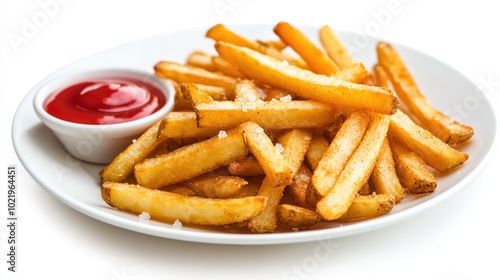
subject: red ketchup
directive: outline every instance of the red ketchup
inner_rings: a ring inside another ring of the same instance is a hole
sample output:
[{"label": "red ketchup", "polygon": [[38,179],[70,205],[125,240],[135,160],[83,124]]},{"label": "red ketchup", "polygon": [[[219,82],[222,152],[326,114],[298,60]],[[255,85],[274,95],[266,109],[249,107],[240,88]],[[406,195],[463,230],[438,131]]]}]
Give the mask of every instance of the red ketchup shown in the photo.
[{"label": "red ketchup", "polygon": [[138,119],[145,117],[155,112],[165,105],[166,99],[163,93],[156,86],[133,79],[118,79],[94,80],[77,83],[50,95],[44,103],[44,108],[50,115],[63,120],[76,123],[87,124],[112,124],[121,123]]}]

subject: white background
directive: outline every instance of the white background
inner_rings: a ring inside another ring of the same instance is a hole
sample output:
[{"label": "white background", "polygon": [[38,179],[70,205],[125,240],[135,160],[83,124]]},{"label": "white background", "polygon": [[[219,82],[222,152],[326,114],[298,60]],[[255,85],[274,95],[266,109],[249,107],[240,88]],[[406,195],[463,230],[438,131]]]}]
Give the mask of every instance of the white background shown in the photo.
[{"label": "white background", "polygon": [[[10,138],[11,122],[17,106],[28,91],[39,81],[57,69],[76,60],[119,45],[162,33],[194,27],[207,27],[219,22],[228,24],[247,23],[275,23],[282,21],[298,24],[321,26],[326,23],[336,30],[361,31],[377,21],[377,16],[391,4],[399,5],[398,11],[384,21],[378,18],[378,30],[372,29],[373,35],[407,45],[432,55],[462,72],[470,79],[488,89],[488,94],[498,113],[500,89],[500,45],[498,40],[500,17],[495,1],[396,1],[274,1],[226,0],[180,1],[148,0],[141,1],[119,0],[106,1],[42,0],[7,1],[1,0],[2,26],[1,88],[0,103],[2,142],[0,175],[10,163],[18,166],[18,273],[7,272],[5,187],[1,187],[0,270],[1,279],[280,279],[433,279],[441,280],[500,279],[498,265],[500,242],[498,199],[500,195],[497,176],[500,158],[497,150],[488,168],[476,182],[438,205],[407,221],[376,231],[334,240],[335,247],[319,259],[315,255],[320,245],[316,242],[288,245],[264,246],[229,246],[189,243],[148,236],[120,229],[94,220],[71,209],[51,196],[33,181],[20,164],[13,150]],[[39,25],[20,42],[11,41],[15,33],[20,36],[28,21]],[[43,9],[43,3],[57,3],[48,11]]]}]

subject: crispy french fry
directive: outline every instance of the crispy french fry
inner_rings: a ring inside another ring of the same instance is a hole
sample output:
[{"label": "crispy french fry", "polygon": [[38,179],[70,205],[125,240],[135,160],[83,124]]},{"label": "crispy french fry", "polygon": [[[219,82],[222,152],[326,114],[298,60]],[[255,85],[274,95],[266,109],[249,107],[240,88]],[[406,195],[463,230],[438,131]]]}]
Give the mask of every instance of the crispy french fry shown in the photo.
[{"label": "crispy french fry", "polygon": [[274,31],[281,39],[301,56],[307,64],[309,69],[315,73],[329,76],[339,72],[339,67],[328,56],[323,53],[323,51],[316,46],[299,30],[286,22],[280,22],[274,27]]},{"label": "crispy french fry", "polygon": [[192,66],[188,65],[183,65],[175,62],[165,61],[161,61],[154,66],[155,74],[161,78],[165,79],[169,79],[174,81],[180,84],[183,83],[194,83],[207,85],[221,87],[227,90],[227,91],[231,91],[236,81],[236,79],[232,77],[208,71],[202,68]]},{"label": "crispy french fry", "polygon": [[390,81],[388,76],[387,75],[387,74],[382,66],[378,64],[377,64],[373,67],[373,71],[376,85],[381,87],[390,88]]},{"label": "crispy french fry", "polygon": [[243,130],[245,138],[248,148],[257,159],[262,167],[266,175],[272,179],[274,186],[286,186],[292,181],[294,171],[290,166],[282,154],[278,151],[264,131],[264,129],[257,124],[252,122],[246,122],[240,125]]},{"label": "crispy french fry", "polygon": [[135,164],[136,164],[146,158],[161,142],[157,140],[158,131],[161,121],[158,121],[144,132],[141,136],[134,141],[109,164],[100,171],[99,176],[102,182],[110,181],[119,182],[124,182],[127,178],[133,172]]},{"label": "crispy french fry", "polygon": [[316,205],[316,197],[313,189],[311,183],[311,178],[313,173],[303,164],[300,169],[294,178],[292,184],[287,187],[288,191],[294,199],[295,202],[300,206],[305,208],[314,209]]},{"label": "crispy french fry", "polygon": [[326,220],[332,220],[337,219],[344,215],[354,200],[359,190],[368,179],[376,162],[380,149],[381,144],[385,138],[390,121],[389,115],[386,115],[373,113],[371,121],[361,142],[330,190],[317,204],[316,211]]},{"label": "crispy french fry", "polygon": [[337,64],[340,69],[344,69],[349,67],[354,64],[354,61],[348,50],[347,50],[339,39],[328,25],[325,25],[320,28],[319,34],[319,38],[321,43],[329,57]]},{"label": "crispy french fry", "polygon": [[252,40],[246,38],[232,31],[222,24],[216,24],[209,29],[206,33],[205,36],[212,39],[217,42],[217,41],[221,41],[248,48],[256,50],[259,48],[259,44]]},{"label": "crispy french fry", "polygon": [[462,124],[457,121],[452,119],[435,108],[421,91],[396,49],[387,43],[381,42],[377,44],[377,51],[379,64],[385,69],[398,96],[407,106],[412,114],[415,115],[425,128],[444,142],[450,144],[455,144],[465,142],[473,136],[474,132],[472,127]]},{"label": "crispy french fry", "polygon": [[254,102],[258,100],[261,100],[259,94],[258,89],[254,81],[246,79],[241,79],[236,82],[234,91],[235,93],[235,101],[247,101]]},{"label": "crispy french fry", "polygon": [[388,140],[386,136],[381,146],[377,161],[375,165],[372,173],[370,177],[370,181],[374,188],[376,193],[381,194],[392,194],[395,199],[396,204],[403,199],[404,195],[404,191],[397,174],[394,160],[390,145]]},{"label": "crispy french fry", "polygon": [[413,122],[406,114],[398,110],[395,114],[391,115],[391,122],[389,128],[389,136],[396,139],[407,146],[421,157],[425,163],[441,173],[445,173],[463,164],[468,158],[468,154],[459,151],[451,147],[429,132]]},{"label": "crispy french fry", "polygon": [[254,157],[248,157],[244,159],[231,162],[228,166],[228,172],[233,175],[240,176],[255,176],[264,175],[265,173],[257,159]]},{"label": "crispy french fry", "polygon": [[319,195],[325,196],[333,186],[335,182],[344,169],[347,163],[364,137],[367,128],[370,122],[370,113],[359,111],[355,111],[345,120],[335,137],[330,144],[327,150],[323,155],[316,168],[312,177],[312,182],[313,186]]},{"label": "crispy french fry", "polygon": [[218,199],[204,198],[193,196],[184,196],[159,190],[154,190],[146,188],[133,184],[110,182],[104,182],[101,188],[101,196],[107,204],[118,209],[138,214],[145,212],[149,213],[152,219],[171,223],[176,220],[185,223],[204,225],[224,225],[241,222],[249,219],[260,213],[265,206],[267,201],[266,197],[253,196],[241,198],[225,199]]},{"label": "crispy french fry", "polygon": [[196,194],[193,190],[182,184],[173,184],[175,185],[170,185],[159,189],[159,190],[169,192],[180,195],[185,196],[195,196]]},{"label": "crispy french fry", "polygon": [[[326,103],[336,107],[345,107],[353,109],[368,110],[385,114],[390,114],[394,113],[398,106],[399,102],[396,96],[391,90],[383,88],[352,83],[340,80],[335,78],[317,74],[289,65],[284,64],[273,58],[249,49],[222,42],[216,42],[215,47],[219,55],[238,68],[244,74],[249,78],[254,79],[258,81],[293,93],[305,99],[310,99]],[[370,103],[365,101],[370,99]]]},{"label": "crispy french fry", "polygon": [[288,204],[280,204],[278,210],[278,216],[280,221],[286,224],[292,228],[307,228],[312,226],[318,223],[321,219],[320,215],[319,215],[314,211],[309,209],[294,205]]},{"label": "crispy french fry", "polygon": [[329,142],[323,137],[323,135],[314,134],[310,145],[308,150],[306,154],[306,162],[309,168],[313,171],[316,169],[321,159],[324,154],[328,149],[329,146]]},{"label": "crispy french fry", "polygon": [[249,183],[241,177],[234,176],[214,175],[216,174],[207,173],[186,181],[183,183],[192,190],[199,196],[211,198],[231,198]]},{"label": "crispy french fry", "polygon": [[159,188],[168,185],[184,181],[213,170],[221,166],[226,165],[235,160],[241,159],[247,156],[248,150],[241,129],[236,128],[227,132],[227,136],[222,137],[215,136],[207,140],[186,146],[155,158],[147,159],[135,165],[134,174],[139,185],[149,188]]},{"label": "crispy french fry", "polygon": [[367,79],[370,75],[369,71],[365,68],[364,64],[360,63],[355,63],[350,66],[339,71],[333,76],[336,78],[345,81],[355,83],[361,83]]},{"label": "crispy french fry", "polygon": [[[291,179],[296,175],[302,165],[306,153],[312,137],[310,131],[299,129],[294,129],[286,132],[278,138],[278,144],[282,145],[283,152],[283,156],[292,171],[291,177],[287,178],[289,181],[283,184],[276,184],[274,178],[268,172],[258,192],[258,196],[264,196],[268,198],[268,202],[264,210],[258,215],[251,219],[248,224],[249,229],[254,232],[272,232],[276,228],[278,219],[278,209],[285,187],[291,183]],[[254,127],[251,128],[253,131]]]},{"label": "crispy french fry", "polygon": [[[322,127],[330,124],[338,113],[334,108],[325,104],[319,102],[306,100],[299,100],[285,101],[278,100],[274,101],[250,102],[228,101],[218,101],[207,103],[199,104],[195,106],[196,113],[198,117],[198,126],[203,127],[230,128],[247,121],[252,121],[267,129],[278,129],[301,128]],[[279,111],[279,119],[277,116]]]},{"label": "crispy french fry", "polygon": [[158,128],[158,133],[157,137],[158,141],[163,141],[169,138],[204,138],[211,137],[218,134],[220,131],[219,129],[211,128],[201,128],[197,126],[197,118],[194,112],[183,111],[181,112],[171,112],[166,115],[162,120]]},{"label": "crispy french fry", "polygon": [[346,213],[341,216],[337,221],[348,221],[355,220],[372,218],[376,217],[381,216],[390,212],[395,204],[395,199],[393,195],[389,194],[378,194],[374,195],[357,196],[349,207]]},{"label": "crispy french fry", "polygon": [[186,61],[186,64],[200,68],[202,68],[211,72],[214,72],[218,70],[216,66],[214,64],[212,60],[212,55],[209,54],[205,52],[199,51],[195,51],[191,53],[190,53]]},{"label": "crispy french fry", "polygon": [[428,169],[423,160],[415,153],[403,144],[397,141],[391,141],[390,145],[394,158],[396,170],[399,180],[408,193],[413,194],[424,194],[434,192],[437,186],[437,181],[430,171]]},{"label": "crispy french fry", "polygon": [[215,56],[213,57],[212,58],[212,62],[217,71],[221,72],[225,75],[236,78],[245,78],[245,77],[242,73],[238,71],[238,69],[219,56]]}]

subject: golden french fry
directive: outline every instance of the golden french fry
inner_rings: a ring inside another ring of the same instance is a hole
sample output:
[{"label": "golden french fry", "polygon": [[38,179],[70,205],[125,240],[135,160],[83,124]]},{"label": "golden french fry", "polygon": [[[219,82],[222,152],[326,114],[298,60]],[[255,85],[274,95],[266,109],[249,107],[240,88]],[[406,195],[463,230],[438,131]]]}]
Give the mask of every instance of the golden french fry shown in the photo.
[{"label": "golden french fry", "polygon": [[141,136],[134,141],[109,164],[100,171],[99,176],[102,182],[110,181],[119,182],[124,182],[127,178],[133,172],[135,164],[146,158],[161,142],[157,140],[158,131],[161,121],[158,121],[144,132]]},{"label": "golden french fry", "polygon": [[195,196],[196,194],[193,190],[182,184],[173,184],[175,185],[170,185],[159,189],[159,190],[164,191],[170,192],[176,194],[184,196]]},{"label": "golden french fry", "polygon": [[376,193],[381,194],[392,194],[395,199],[396,204],[403,199],[404,195],[404,191],[397,174],[394,160],[390,145],[388,140],[386,136],[381,146],[377,161],[375,165],[372,173],[370,177],[370,181],[374,188]]},{"label": "golden french fry", "polygon": [[182,83],[180,86],[181,91],[184,96],[185,99],[189,101],[192,105],[194,107],[199,104],[206,103],[210,103],[214,101],[214,99],[208,94],[200,90],[199,89],[194,83]]},{"label": "golden french fry", "polygon": [[354,83],[361,83],[371,76],[369,72],[362,63],[355,63],[350,66],[339,71],[332,77],[334,77],[341,80]]},{"label": "golden french fry", "polygon": [[[323,75],[315,74],[310,71],[301,69],[291,65],[284,64],[273,58],[249,49],[222,42],[216,42],[215,47],[219,55],[238,68],[244,74],[249,78],[254,79],[262,83],[291,92],[305,99],[310,99],[325,103],[337,107],[346,107],[351,109],[368,110],[385,114],[390,114],[394,113],[398,106],[399,102],[396,96],[391,90],[383,88],[352,83]],[[370,99],[370,103],[365,101]]]},{"label": "golden french fry", "polygon": [[238,69],[219,56],[215,56],[213,57],[212,58],[212,62],[217,71],[221,72],[225,75],[236,78],[245,78],[245,77],[242,73],[238,71]]},{"label": "golden french fry", "polygon": [[316,169],[321,159],[324,154],[328,149],[329,146],[329,142],[322,135],[314,134],[308,150],[306,154],[306,162],[309,168],[313,171]]},{"label": "golden french fry", "polygon": [[202,68],[211,72],[214,72],[218,70],[217,68],[212,61],[212,55],[209,54],[205,52],[199,51],[193,51],[195,52],[190,53],[186,61],[186,64],[200,68]]},{"label": "golden french fry", "polygon": [[355,111],[344,121],[338,132],[321,158],[316,168],[312,177],[312,182],[313,186],[319,195],[323,196],[327,194],[344,169],[347,163],[363,138],[366,130],[370,122],[370,113],[359,111]]},{"label": "golden french fry", "polygon": [[377,64],[373,67],[373,71],[376,85],[381,87],[390,88],[390,81],[388,76],[387,75],[387,74],[382,66],[378,64]]},{"label": "golden french fry", "polygon": [[263,128],[257,124],[252,122],[246,122],[241,125],[248,148],[259,162],[266,175],[271,178],[275,186],[286,186],[292,181],[294,171],[290,166],[284,157],[276,148],[269,137],[265,133]]},{"label": "golden french fry", "polygon": [[379,64],[385,69],[398,96],[407,106],[412,114],[416,116],[423,126],[433,134],[444,142],[450,144],[455,144],[465,142],[473,136],[474,132],[472,127],[462,124],[457,121],[452,119],[435,108],[420,90],[417,84],[396,49],[387,43],[381,42],[377,44],[377,51]]},{"label": "golden french fry", "polygon": [[319,102],[307,100],[297,100],[287,101],[278,100],[274,101],[251,102],[229,101],[216,101],[209,103],[203,103],[195,106],[196,113],[198,117],[198,126],[203,127],[228,128],[236,126],[241,123],[249,121],[254,122],[267,129],[278,129],[301,128],[321,127],[329,125],[338,113],[334,108],[325,104]]},{"label": "golden french fry", "polygon": [[309,209],[294,205],[288,204],[280,204],[278,208],[278,214],[279,220],[287,225],[292,228],[307,228],[312,226],[318,223],[321,219],[320,215],[319,215],[314,211]]},{"label": "golden french fry", "polygon": [[348,221],[355,220],[372,218],[376,217],[381,216],[390,212],[395,204],[395,197],[391,194],[377,194],[375,195],[360,195],[356,197],[345,214],[344,214],[336,221]]},{"label": "golden french fry", "polygon": [[257,100],[261,100],[258,90],[258,89],[254,81],[246,79],[240,79],[236,82],[234,90],[235,94],[235,101],[245,101],[256,102]]},{"label": "golden french fry", "polygon": [[249,183],[241,177],[234,176],[214,175],[216,174],[207,173],[186,181],[183,184],[192,190],[199,196],[211,198],[231,198]]},{"label": "golden french fry", "polygon": [[257,159],[254,157],[248,157],[244,159],[231,162],[228,166],[228,172],[233,175],[240,176],[255,176],[264,175],[265,173]]},{"label": "golden french fry", "polygon": [[314,209],[316,205],[316,196],[311,184],[311,178],[313,173],[303,164],[300,169],[295,176],[291,185],[287,186],[288,191],[294,199],[297,205],[305,208]]},{"label": "golden french fry", "polygon": [[272,175],[267,174],[258,192],[258,196],[264,196],[268,198],[268,202],[264,210],[258,215],[251,219],[248,224],[249,229],[254,232],[272,232],[276,228],[278,219],[278,207],[282,197],[285,187],[291,183],[291,179],[296,175],[302,165],[306,153],[312,137],[310,131],[299,129],[294,129],[286,132],[279,137],[276,145],[282,145],[282,154],[292,171],[291,177],[288,177],[289,181],[284,184],[273,184],[273,179]]},{"label": "golden french fry", "polygon": [[167,114],[162,120],[158,128],[158,133],[157,137],[158,141],[163,141],[169,138],[204,138],[211,137],[218,134],[220,131],[219,129],[211,128],[201,128],[197,126],[197,118],[195,112],[191,112],[187,111],[177,112],[174,111]]},{"label": "golden french fry", "polygon": [[347,50],[339,39],[328,25],[325,25],[320,28],[319,34],[319,38],[321,43],[329,57],[337,64],[340,69],[344,69],[349,67],[354,64],[354,61],[348,50]]},{"label": "golden french fry", "polygon": [[185,83],[193,83],[214,86],[221,87],[227,90],[227,91],[231,91],[236,81],[236,79],[232,77],[208,71],[202,68],[196,67],[189,65],[183,65],[175,62],[165,61],[161,61],[154,66],[155,74],[161,78],[165,79],[169,79],[174,81],[180,84]]},{"label": "golden french fry", "polygon": [[228,29],[225,25],[221,24],[216,24],[207,31],[205,36],[212,39],[217,42],[217,41],[221,41],[248,48],[256,50],[259,48],[259,44],[252,40],[246,38]]},{"label": "golden french fry", "polygon": [[235,160],[241,159],[247,156],[248,150],[241,129],[236,128],[227,132],[227,136],[223,137],[215,136],[207,140],[186,146],[155,158],[149,158],[135,165],[134,174],[139,185],[149,188],[159,188],[171,184],[178,183],[216,169],[221,166],[226,165]]},{"label": "golden french fry", "polygon": [[241,198],[225,199],[218,199],[204,198],[193,196],[183,196],[165,191],[149,189],[133,184],[110,182],[104,182],[101,188],[101,195],[104,201],[109,205],[118,209],[138,214],[145,212],[149,213],[152,219],[171,223],[177,220],[183,223],[197,224],[202,225],[224,225],[241,222],[245,221],[259,214],[265,206],[267,201],[266,197],[253,196]]},{"label": "golden french fry", "polygon": [[391,122],[389,128],[389,136],[396,139],[407,146],[421,157],[425,163],[441,173],[445,173],[463,164],[468,158],[468,154],[459,151],[451,147],[445,143],[428,131],[416,124],[405,114],[398,110],[395,114],[391,115]]},{"label": "golden french fry", "polygon": [[328,56],[324,54],[322,50],[315,46],[302,32],[286,22],[280,22],[274,27],[274,31],[280,38],[284,42],[299,54],[307,64],[309,69],[315,73],[329,76],[339,72],[339,67]]},{"label": "golden french fry", "polygon": [[403,144],[397,141],[390,141],[390,146],[393,153],[397,175],[401,183],[408,193],[413,194],[424,194],[434,192],[437,186],[437,181],[430,171],[428,169],[424,162],[418,155]]},{"label": "golden french fry", "polygon": [[359,190],[368,179],[376,162],[382,142],[386,135],[390,120],[388,115],[372,113],[372,118],[363,139],[354,153],[351,157],[340,175],[335,182],[333,186],[328,192],[317,204],[316,211],[326,220],[332,220],[337,219],[344,215],[354,200]]}]

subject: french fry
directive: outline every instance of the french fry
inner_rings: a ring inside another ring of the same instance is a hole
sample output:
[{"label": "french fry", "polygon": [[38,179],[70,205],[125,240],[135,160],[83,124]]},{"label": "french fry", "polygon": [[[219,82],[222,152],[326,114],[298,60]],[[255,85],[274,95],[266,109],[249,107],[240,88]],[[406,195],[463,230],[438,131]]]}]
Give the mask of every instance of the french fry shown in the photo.
[{"label": "french fry", "polygon": [[104,182],[101,188],[101,195],[104,201],[109,205],[118,209],[138,214],[145,212],[149,213],[152,219],[171,223],[177,220],[183,223],[197,224],[202,225],[226,225],[245,221],[259,214],[265,206],[268,198],[256,196],[251,196],[242,198],[224,199],[218,199],[204,198],[193,196],[184,196],[159,190],[154,190],[146,188],[133,184],[110,182]]},{"label": "french fry", "polygon": [[206,103],[210,103],[214,101],[214,99],[208,94],[200,90],[199,89],[194,83],[182,83],[180,86],[181,91],[184,96],[185,99],[189,101],[192,105],[194,107],[199,104]]},{"label": "french fry", "polygon": [[328,56],[324,54],[322,50],[315,46],[302,32],[286,22],[280,22],[274,27],[274,31],[280,38],[284,42],[299,54],[307,64],[309,69],[315,73],[329,76],[339,72],[339,67]]},{"label": "french fry", "polygon": [[255,176],[264,175],[265,173],[257,159],[254,157],[248,157],[244,159],[231,162],[228,166],[228,172],[233,175],[238,176]]},{"label": "french fry", "polygon": [[192,190],[199,196],[211,198],[231,198],[249,183],[241,177],[233,176],[216,175],[216,174],[207,173],[186,181],[183,183]]},{"label": "french fry", "polygon": [[181,111],[183,112],[175,112],[175,111],[167,114],[162,120],[158,128],[158,133],[157,137],[158,141],[164,141],[169,138],[206,138],[211,137],[218,134],[221,130],[214,128],[201,128],[197,126],[197,118],[195,112]]},{"label": "french fry", "polygon": [[374,195],[360,195],[356,197],[345,214],[344,214],[336,221],[350,221],[355,220],[372,218],[376,217],[381,216],[390,212],[395,204],[395,199],[393,195],[389,194],[378,194]]},{"label": "french fry", "polygon": [[396,204],[404,198],[404,191],[400,181],[397,174],[394,160],[392,151],[390,146],[389,141],[386,137],[382,143],[376,164],[370,177],[370,181],[372,184],[377,194],[390,194],[394,196]]},{"label": "french fry", "polygon": [[310,209],[314,209],[316,205],[316,199],[315,192],[312,187],[311,182],[311,178],[313,174],[305,165],[302,165],[300,169],[295,176],[291,185],[287,186],[288,191],[294,199],[298,206]]},{"label": "french fry", "polygon": [[459,151],[451,147],[445,143],[428,131],[416,124],[405,114],[398,110],[395,114],[391,115],[391,120],[389,128],[389,137],[396,139],[407,146],[421,157],[425,163],[441,173],[446,173],[455,168],[463,164],[468,158],[468,154]]},{"label": "french fry", "polygon": [[246,157],[248,153],[248,150],[241,129],[236,128],[227,132],[227,136],[221,138],[216,136],[204,141],[186,146],[155,158],[147,159],[135,165],[134,174],[139,185],[153,189],[184,181],[213,170],[221,166],[229,164],[232,161]]},{"label": "french fry", "polygon": [[387,115],[373,113],[371,121],[363,139],[338,178],[335,182],[333,186],[323,198],[317,202],[316,211],[326,220],[332,220],[340,218],[348,209],[354,200],[359,190],[368,179],[376,162],[382,142],[386,135],[390,120],[389,116]]},{"label": "french fry", "polygon": [[319,222],[322,218],[314,211],[309,209],[294,205],[288,204],[280,204],[278,210],[278,214],[279,220],[287,225],[292,228],[307,228],[312,226]]},{"label": "french fry", "polygon": [[155,74],[161,78],[173,80],[179,84],[184,83],[194,83],[213,86],[221,87],[227,90],[227,91],[231,91],[236,81],[236,79],[232,77],[208,71],[202,68],[192,66],[188,65],[183,65],[175,62],[165,61],[161,61],[154,66]]},{"label": "french fry", "polygon": [[212,57],[212,62],[217,71],[225,75],[236,78],[245,78],[245,77],[242,73],[238,71],[238,69],[219,56],[216,56]]},{"label": "french fry", "polygon": [[[209,103],[199,104],[195,106],[196,113],[198,117],[198,126],[203,127],[230,128],[244,122],[250,121],[254,122],[267,129],[311,128],[314,127],[321,127],[329,125],[337,114],[337,110],[325,104],[319,102],[307,100],[299,100],[285,101],[277,100],[275,101],[250,102],[230,101],[216,101]],[[279,117],[276,116],[279,111]]]},{"label": "french fry", "polygon": [[136,141],[131,143],[126,149],[113,159],[113,161],[101,170],[99,174],[100,180],[103,182],[109,181],[120,182],[124,182],[128,176],[132,174],[135,165],[147,157],[161,142],[157,141],[157,137],[158,131],[161,121],[158,121],[144,132]]},{"label": "french fry", "polygon": [[246,79],[241,79],[236,82],[234,92],[235,90],[235,101],[247,101],[254,102],[258,100],[261,100],[258,91],[258,89],[254,81]]},{"label": "french fry", "polygon": [[[258,192],[258,196],[264,196],[268,198],[268,202],[264,210],[258,215],[249,220],[248,226],[251,231],[256,232],[272,232],[276,228],[278,219],[278,209],[285,187],[291,183],[291,179],[296,175],[302,165],[306,153],[312,137],[308,130],[294,129],[286,132],[278,138],[278,144],[282,145],[283,151],[283,156],[286,160],[287,164],[292,171],[289,181],[285,183],[277,184],[275,178],[267,172],[265,178]],[[249,129],[254,129],[254,126]]]},{"label": "french fry", "polygon": [[407,106],[412,114],[414,114],[426,129],[444,142],[450,144],[455,144],[465,142],[473,136],[474,132],[472,127],[462,124],[457,121],[452,119],[435,108],[420,90],[417,84],[396,49],[387,43],[381,42],[377,44],[377,51],[379,64],[385,69],[398,96]]},{"label": "french fry", "polygon": [[388,76],[387,75],[387,74],[382,66],[378,64],[377,64],[373,67],[373,71],[376,85],[381,87],[390,88],[390,81]]},{"label": "french fry", "polygon": [[291,64],[303,68],[308,68],[304,61],[288,55],[282,52],[281,53],[281,49],[275,47],[271,44],[262,44],[257,41],[246,38],[228,29],[225,25],[221,24],[216,24],[206,32],[206,37],[210,38],[217,42],[219,41],[228,43],[233,44],[237,46],[248,48],[270,56],[275,58],[281,61],[286,61]]},{"label": "french fry", "polygon": [[265,133],[263,128],[257,124],[252,122],[246,122],[241,125],[248,148],[259,162],[266,175],[271,178],[273,182],[273,186],[286,186],[292,181],[294,171],[290,166],[284,157],[276,148],[269,137]]},{"label": "french fry", "polygon": [[397,141],[391,141],[390,146],[393,152],[396,170],[399,180],[408,193],[413,194],[424,194],[434,192],[437,186],[437,181],[430,171],[428,169],[423,160],[415,153],[402,144]]},{"label": "french fry", "polygon": [[[249,49],[222,42],[216,42],[215,47],[219,55],[235,66],[247,77],[269,85],[291,92],[305,99],[310,99],[329,104],[335,107],[345,107],[353,109],[368,110],[385,114],[390,114],[394,113],[398,106],[399,102],[397,98],[391,90],[383,88],[352,83],[340,80],[335,78],[317,74],[290,65],[284,64],[273,58]],[[370,103],[365,101],[370,99]]]},{"label": "french fry", "polygon": [[329,142],[323,136],[323,135],[314,134],[310,145],[308,150],[306,154],[306,162],[308,167],[313,171],[316,169],[321,159],[324,154],[328,149],[329,145]]},{"label": "french fry", "polygon": [[361,83],[367,79],[370,75],[369,71],[365,68],[364,64],[360,63],[355,63],[350,66],[339,71],[332,77],[334,77],[341,80],[353,83]]},{"label": "french fry", "polygon": [[347,163],[363,138],[370,121],[370,114],[362,111],[355,111],[345,120],[335,137],[330,144],[327,150],[323,155],[316,168],[312,177],[312,182],[313,186],[319,195],[325,196],[333,186],[338,177],[344,169]]},{"label": "french fry", "polygon": [[339,39],[328,25],[325,25],[320,28],[319,34],[319,38],[322,45],[328,55],[336,64],[340,69],[344,69],[354,64],[354,61],[348,50],[347,50]]},{"label": "french fry", "polygon": [[202,68],[211,72],[214,72],[218,70],[216,66],[214,64],[212,60],[212,55],[209,54],[205,52],[199,51],[195,51],[191,53],[190,53],[186,61],[186,64],[200,68]]}]

